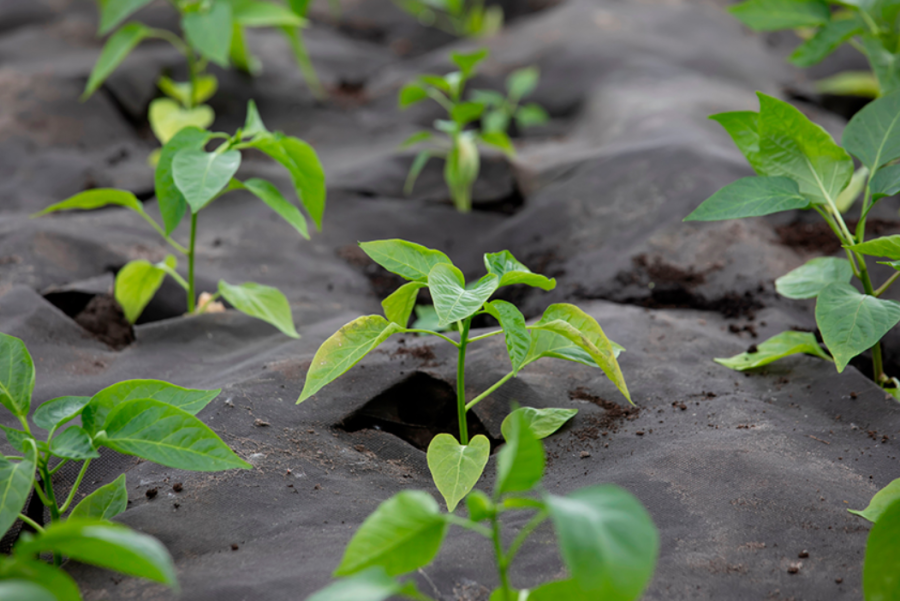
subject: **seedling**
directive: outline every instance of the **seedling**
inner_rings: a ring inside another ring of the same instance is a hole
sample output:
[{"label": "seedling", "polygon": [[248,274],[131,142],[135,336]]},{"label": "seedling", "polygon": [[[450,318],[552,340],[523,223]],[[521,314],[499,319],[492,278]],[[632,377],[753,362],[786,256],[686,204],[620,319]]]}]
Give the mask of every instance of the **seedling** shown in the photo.
[{"label": "seedling", "polygon": [[105,35],[115,30],[106,43],[86,85],[83,98],[89,98],[116,69],[132,50],[145,40],[159,39],[170,43],[187,61],[189,81],[177,82],[165,76],[159,77],[158,87],[167,96],[151,102],[149,116],[151,127],[163,146],[183,127],[192,126],[204,129],[211,125],[215,116],[212,108],[203,103],[215,94],[218,84],[216,77],[206,72],[209,62],[226,69],[230,65],[253,75],[261,69],[260,61],[251,54],[246,43],[245,32],[247,28],[278,27],[290,42],[300,69],[313,92],[321,99],[325,94],[307,54],[300,32],[307,23],[305,18],[308,2],[301,0],[289,0],[289,7],[276,3],[259,0],[169,0],[180,16],[181,36],[167,30],[148,27],[138,22],[123,22],[153,0],[106,0],[100,3],[99,35]]},{"label": "seedling", "polygon": [[[687,217],[686,221],[712,221],[761,216],[788,210],[811,209],[820,214],[843,245],[847,258],[816,258],[776,280],[776,290],[783,296],[794,299],[816,298],[815,317],[820,333],[840,373],[854,357],[871,348],[875,381],[897,396],[899,381],[884,374],[880,339],[900,321],[900,303],[879,298],[900,276],[899,270],[877,288],[872,282],[865,256],[887,257],[895,270],[900,269],[900,236],[888,236],[865,241],[867,215],[880,199],[900,192],[900,165],[893,164],[900,156],[900,90],[872,102],[855,115],[843,132],[843,148],[837,145],[829,134],[789,104],[758,92],[761,110],[724,113],[711,116],[725,128],[759,176],[743,178],[719,190]],[[759,345],[755,351],[716,361],[732,369],[743,370],[765,365],[784,356],[805,352],[827,358],[811,333],[785,332]],[[852,231],[842,213],[853,204],[862,189],[861,217]],[[855,174],[852,153],[863,165]],[[855,278],[863,287],[861,293],[849,283]]]},{"label": "seedling", "polygon": [[[310,596],[307,601],[332,601],[358,599],[381,601],[397,596],[421,601],[433,599],[419,591],[414,581],[398,578],[427,566],[436,557],[451,525],[469,529],[491,540],[499,582],[490,597],[491,601],[585,601],[597,599],[637,600],[652,578],[658,554],[659,536],[650,516],[636,497],[614,485],[592,485],[561,497],[546,492],[540,485],[546,463],[543,445],[518,411],[511,414],[510,428],[505,434],[507,442],[497,456],[497,476],[491,497],[477,489],[466,497],[468,518],[441,512],[435,500],[424,491],[402,491],[381,504],[362,524],[351,540],[334,575],[345,578]],[[509,568],[528,537],[549,517],[569,577],[520,591],[510,581]],[[533,515],[504,550],[501,517],[511,512],[529,512]]]},{"label": "seedling", "polygon": [[[451,511],[478,481],[489,458],[490,446],[488,439],[480,434],[469,440],[466,413],[530,364],[547,356],[600,368],[630,402],[630,396],[616,357],[623,348],[608,339],[594,318],[572,304],[550,305],[536,324],[527,325],[524,316],[513,304],[502,300],[488,300],[502,286],[521,284],[551,291],[556,285],[555,280],[533,273],[508,251],[485,254],[484,261],[488,273],[476,282],[466,284],[463,274],[444,253],[402,240],[383,240],[360,243],[362,250],[379,265],[409,281],[381,302],[386,314],[360,317],[343,326],[320,346],[311,363],[298,403],[307,399],[343,374],[392,335],[402,333],[417,333],[437,337],[457,348],[457,405],[459,440],[448,434],[437,435],[428,447],[427,460],[436,485]],[[466,351],[470,344],[500,334],[504,335],[512,370],[482,393],[467,402],[465,384]],[[423,287],[430,291],[439,326],[451,326],[458,334],[458,341],[436,331],[406,327],[419,292]],[[530,415],[530,421],[544,422],[542,436],[550,435],[575,413],[560,409],[549,409]],[[489,315],[499,322],[501,329],[470,337],[471,320],[480,315]]]},{"label": "seedling", "polygon": [[896,599],[900,589],[896,575],[900,572],[900,479],[896,479],[876,494],[864,511],[849,510],[873,523],[867,542],[863,570],[863,589],[865,601],[873,601]]},{"label": "seedling", "polygon": [[[450,119],[435,120],[434,132],[425,130],[413,134],[400,147],[404,148],[430,142],[430,147],[420,151],[414,160],[407,178],[404,190],[406,194],[410,194],[420,173],[432,157],[443,158],[445,162],[444,177],[454,204],[460,212],[469,212],[472,207],[471,191],[480,171],[479,144],[495,147],[513,159],[515,150],[506,131],[512,118],[522,128],[541,123],[546,120],[546,113],[534,103],[519,107],[520,100],[532,92],[537,83],[538,73],[536,69],[523,69],[512,74],[508,80],[508,97],[492,91],[477,91],[467,100],[463,100],[465,85],[476,72],[478,64],[488,56],[488,49],[483,49],[470,54],[451,53],[451,59],[459,69],[444,76],[423,75],[401,89],[399,95],[399,106],[403,109],[430,98],[446,110]],[[473,124],[482,119],[482,129],[477,129]]]},{"label": "seedling", "polygon": [[[292,226],[304,238],[309,239],[306,219],[297,207],[285,198],[273,184],[264,179],[252,178],[242,182],[234,178],[242,159],[241,150],[257,149],[279,163],[289,172],[298,198],[320,230],[325,206],[325,176],[316,153],[311,146],[299,139],[266,129],[252,100],[249,105],[245,126],[233,135],[208,132],[192,126],[183,128],[163,147],[155,177],[156,194],[163,223],[162,227],[145,212],[141,203],[131,192],[113,189],[88,190],[47,208],[34,216],[40,216],[63,210],[79,209],[88,210],[110,205],[124,206],[138,213],[177,251],[187,257],[187,279],[178,273],[176,256],[172,255],[155,264],[142,259],[129,262],[116,275],[115,296],[130,323],[136,322],[168,274],[187,291],[187,313],[202,313],[211,309],[220,296],[241,312],[271,324],[289,336],[298,337],[287,298],[275,288],[251,282],[235,285],[220,280],[217,293],[204,295],[198,303],[195,286],[195,247],[199,212],[221,196],[233,190],[246,190],[262,201]],[[190,209],[190,239],[187,248],[171,238],[171,235]],[[212,140],[223,140],[212,152],[204,149]]]},{"label": "seedling", "polygon": [[[133,380],[117,383],[90,397],[66,396],[47,401],[31,412],[31,399],[35,381],[34,362],[22,340],[0,333],[0,404],[20,422],[22,429],[1,426],[8,442],[20,455],[0,455],[0,533],[6,533],[19,519],[35,532],[21,534],[12,555],[0,557],[0,599],[81,600],[81,596],[73,579],[59,567],[64,557],[177,587],[174,565],[164,546],[158,540],[108,520],[125,511],[128,500],[124,474],[75,503],[80,485],[92,460],[100,457],[98,447],[141,458],[170,468],[208,472],[253,467],[238,456],[195,415],[219,394],[220,390],[193,390],[154,380]],[[69,462],[83,462],[76,480],[64,499],[54,487],[53,475]],[[22,513],[32,491],[50,512],[51,523],[45,525]],[[53,566],[40,561],[39,553],[53,552]],[[35,436],[35,427],[48,432],[46,437]],[[15,591],[27,591],[29,595],[17,596]],[[81,426],[69,424],[80,417]]]},{"label": "seedling", "polygon": [[395,0],[395,4],[416,18],[421,24],[439,29],[454,36],[467,37],[489,37],[502,30],[504,18],[502,7],[496,5],[485,7],[484,0]]},{"label": "seedling", "polygon": [[789,61],[799,67],[810,67],[820,62],[843,44],[848,43],[866,57],[872,72],[847,71],[816,82],[820,93],[863,96],[872,98],[891,93],[900,87],[900,73],[895,66],[900,58],[900,5],[890,0],[876,0],[869,2],[830,2],[826,0],[748,0],[729,8],[730,12],[748,27],[757,31],[769,31],[796,29],[805,40],[789,57]]}]

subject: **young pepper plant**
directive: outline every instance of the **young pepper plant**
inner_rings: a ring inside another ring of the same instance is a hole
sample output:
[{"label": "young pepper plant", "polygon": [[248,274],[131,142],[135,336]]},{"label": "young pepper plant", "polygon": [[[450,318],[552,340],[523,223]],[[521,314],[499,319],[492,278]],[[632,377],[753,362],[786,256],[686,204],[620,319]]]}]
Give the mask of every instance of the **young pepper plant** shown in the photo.
[{"label": "young pepper plant", "polygon": [[259,60],[250,53],[244,35],[247,28],[278,27],[289,40],[300,68],[308,84],[317,97],[323,98],[325,94],[309,59],[299,31],[307,23],[305,16],[308,3],[302,0],[290,0],[289,6],[261,0],[168,0],[180,16],[181,36],[168,30],[149,27],[138,22],[123,22],[153,0],[105,0],[100,3],[99,36],[116,31],[109,37],[87,82],[83,98],[89,98],[117,68],[133,49],[146,40],[159,39],[169,43],[186,59],[189,77],[187,82],[177,82],[165,76],[159,77],[158,86],[167,97],[154,100],[150,104],[149,119],[154,133],[164,146],[182,127],[193,126],[205,129],[214,121],[214,109],[203,103],[215,93],[218,83],[215,76],[205,71],[210,63],[226,68],[231,65],[253,75],[261,69]]},{"label": "young pepper plant", "polygon": [[[88,190],[47,208],[34,216],[40,216],[59,211],[76,209],[87,210],[110,205],[124,206],[138,213],[177,251],[187,258],[187,278],[176,272],[177,262],[174,254],[155,264],[142,259],[129,262],[116,274],[115,295],[129,321],[135,323],[168,274],[187,291],[187,313],[204,313],[220,295],[241,312],[269,323],[289,336],[298,337],[287,298],[275,288],[251,282],[235,285],[220,280],[216,294],[206,294],[199,303],[195,284],[195,263],[198,214],[215,200],[232,190],[246,190],[262,201],[292,226],[304,238],[309,239],[306,219],[296,205],[286,199],[272,183],[260,178],[252,178],[242,182],[234,178],[242,159],[241,150],[257,149],[280,164],[289,172],[298,198],[320,230],[325,207],[325,176],[317,155],[311,146],[299,139],[266,129],[252,100],[249,104],[245,126],[233,135],[208,132],[195,127],[187,127],[178,132],[163,148],[155,178],[156,194],[163,223],[162,227],[144,210],[140,201],[130,192],[112,189]],[[174,240],[170,235],[190,211],[190,239],[187,247]],[[213,139],[222,141],[212,152],[204,149]]]},{"label": "young pepper plant", "polygon": [[502,7],[495,5],[486,7],[484,0],[394,0],[396,5],[416,18],[422,25],[434,27],[452,35],[463,37],[489,37],[502,30],[504,18]]},{"label": "young pepper plant", "polygon": [[900,594],[900,583],[897,576],[900,572],[900,478],[892,482],[874,496],[865,510],[860,511],[850,510],[850,512],[866,519],[873,523],[867,542],[863,568],[863,591],[865,601],[874,601],[897,599]]},{"label": "young pepper plant", "polygon": [[[508,99],[504,98],[503,106],[493,106],[489,114],[493,128],[480,130],[471,126],[484,115],[487,106],[485,94],[464,101],[463,96],[466,83],[475,74],[478,64],[488,56],[488,49],[482,49],[470,54],[451,53],[451,59],[459,69],[444,76],[421,75],[412,83],[406,85],[399,91],[399,107],[403,109],[430,98],[447,111],[449,118],[434,121],[435,132],[425,130],[415,133],[402,143],[401,148],[411,147],[430,141],[430,147],[420,151],[413,162],[404,189],[406,194],[410,194],[420,173],[432,157],[444,158],[444,178],[455,206],[461,212],[470,212],[472,207],[471,191],[480,171],[479,143],[501,149],[510,158],[515,157],[515,150],[505,130],[496,127],[509,109]],[[525,109],[523,124],[534,117],[534,110],[522,108],[513,110],[516,117]],[[519,85],[526,83],[520,75]],[[509,101],[514,97],[511,92]]]},{"label": "young pepper plant", "polygon": [[[392,335],[402,333],[418,333],[443,339],[457,349],[457,369],[456,386],[459,439],[447,434],[437,435],[428,446],[427,461],[436,485],[451,511],[478,481],[489,458],[490,446],[488,439],[481,435],[469,439],[466,413],[530,364],[545,357],[558,358],[600,368],[630,402],[630,396],[617,359],[622,347],[609,340],[596,320],[573,304],[555,304],[548,307],[538,322],[527,326],[524,316],[513,304],[502,300],[488,300],[502,286],[521,284],[551,291],[556,285],[555,280],[533,273],[508,251],[485,254],[484,263],[488,273],[476,282],[466,284],[463,274],[444,253],[409,242],[395,239],[360,243],[362,250],[379,265],[409,281],[381,302],[386,314],[360,317],[343,326],[320,346],[311,363],[298,403],[302,402],[342,375]],[[504,335],[511,368],[506,375],[470,401],[466,399],[465,376],[466,353],[470,344],[500,334]],[[452,326],[459,336],[456,340],[438,332],[406,327],[421,288],[428,288],[440,326]],[[557,409],[529,415],[530,421],[542,421],[544,437],[559,428],[574,412]],[[499,321],[500,329],[474,336],[470,332],[472,320],[479,315],[489,315]]]},{"label": "young pepper plant", "polygon": [[[193,390],[154,380],[133,380],[116,383],[91,397],[67,396],[47,401],[30,411],[35,378],[34,362],[23,341],[0,333],[0,404],[19,421],[22,429],[0,426],[17,455],[0,455],[0,534],[6,533],[19,519],[36,533],[21,535],[11,556],[0,557],[0,597],[7,598],[2,592],[25,582],[46,589],[52,599],[66,601],[82,599],[74,582],[59,566],[63,556],[176,587],[175,569],[165,548],[153,538],[108,521],[125,510],[128,501],[124,474],[76,502],[79,488],[92,460],[100,457],[99,446],[177,469],[206,472],[253,467],[238,456],[195,415],[219,394],[220,390]],[[53,475],[69,462],[83,462],[75,482],[63,497],[54,485]],[[32,491],[50,512],[50,523],[45,525],[22,513]],[[54,552],[53,567],[40,561],[38,553]],[[47,432],[46,436],[35,435],[38,428]],[[81,426],[69,423],[80,416]]]},{"label": "young pepper plant", "polygon": [[515,70],[506,79],[506,95],[494,90],[474,90],[470,96],[471,101],[485,105],[485,111],[481,119],[483,132],[507,132],[513,122],[519,131],[545,123],[549,120],[549,116],[543,107],[536,103],[521,104],[522,100],[532,94],[536,88],[541,74],[537,67],[532,66]]},{"label": "young pepper plant", "polygon": [[900,86],[900,4],[892,0],[877,0],[862,2],[831,2],[827,0],[748,0],[729,8],[729,12],[750,28],[757,31],[797,30],[805,40],[789,57],[789,61],[800,68],[810,67],[820,62],[843,44],[848,43],[866,57],[871,67],[871,72],[847,71],[817,82],[817,88],[823,93],[876,97],[890,93]]},{"label": "young pepper plant", "polygon": [[[659,537],[650,515],[633,495],[614,485],[592,485],[563,496],[547,493],[540,485],[546,461],[542,443],[517,411],[512,414],[505,444],[497,455],[497,475],[492,496],[475,489],[466,498],[468,518],[441,512],[437,503],[424,491],[402,491],[381,504],[362,524],[351,540],[334,575],[344,578],[309,597],[307,601],[348,601],[352,600],[382,601],[395,596],[423,601],[433,599],[418,590],[414,581],[398,578],[424,567],[435,559],[451,525],[474,531],[490,541],[497,572],[497,585],[490,597],[490,601],[593,601],[601,598],[628,601],[639,599],[652,577],[658,555]],[[523,591],[513,586],[508,570],[530,535],[547,519],[551,521],[568,577]],[[505,549],[503,543],[501,516],[512,512],[533,514]]]},{"label": "young pepper plant", "polygon": [[[843,148],[837,145],[828,133],[791,105],[758,92],[761,110],[724,113],[711,116],[727,130],[758,175],[741,179],[716,192],[687,217],[686,221],[713,221],[766,215],[786,210],[811,209],[820,214],[844,247],[846,258],[817,258],[776,280],[776,290],[783,296],[794,299],[816,298],[815,318],[819,329],[840,373],[854,357],[871,348],[875,382],[896,394],[898,382],[884,373],[880,339],[900,321],[900,303],[879,298],[900,276],[900,270],[878,287],[873,283],[865,256],[885,256],[895,261],[900,260],[900,236],[889,236],[865,241],[867,216],[880,199],[900,192],[900,166],[891,164],[900,157],[900,90],[870,103],[851,120],[843,132]],[[717,361],[731,368],[741,370],[760,366],[790,354],[807,353],[824,356],[813,335],[787,331],[760,345],[756,351]],[[838,207],[838,197],[853,185],[854,165],[851,154],[861,161],[866,174],[860,219],[852,231]],[[849,284],[855,277],[864,292]]]}]

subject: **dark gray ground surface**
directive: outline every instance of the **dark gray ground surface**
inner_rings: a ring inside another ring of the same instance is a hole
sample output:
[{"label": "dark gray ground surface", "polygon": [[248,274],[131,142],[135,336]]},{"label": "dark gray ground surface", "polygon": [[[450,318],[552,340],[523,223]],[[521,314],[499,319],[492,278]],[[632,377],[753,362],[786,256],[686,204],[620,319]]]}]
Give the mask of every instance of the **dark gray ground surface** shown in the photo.
[{"label": "dark gray ground surface", "polygon": [[[781,63],[790,39],[752,37],[714,3],[574,0],[534,13],[528,4],[509,5],[519,18],[489,43],[493,53],[476,85],[498,87],[510,69],[538,63],[543,76],[536,97],[552,114],[553,122],[519,141],[520,155],[513,165],[490,158],[475,192],[479,210],[465,217],[450,208],[435,164],[408,199],[400,190],[411,157],[395,152],[396,143],[438,115],[427,106],[403,113],[394,110],[396,88],[417,72],[448,70],[447,50],[475,47],[423,29],[382,0],[348,2],[341,25],[330,24],[323,4],[307,41],[326,86],[345,91],[326,104],[313,102],[278,36],[261,32],[250,39],[267,69],[256,81],[226,73],[214,103],[222,130],[239,126],[247,98],[256,98],[268,126],[304,138],[318,149],[329,175],[329,197],[324,232],[305,242],[259,203],[235,193],[201,214],[198,271],[202,290],[221,279],[275,284],[289,296],[302,339],[294,342],[260,322],[232,312],[184,319],[180,289],[166,285],[134,332],[136,341],[119,351],[98,340],[72,319],[92,296],[109,288],[113,272],[134,257],[161,259],[167,251],[143,221],[118,209],[29,220],[28,214],[92,186],[121,186],[151,198],[153,177],[144,160],[155,145],[143,118],[158,70],[177,66],[177,57],[162,46],[143,46],[92,100],[77,101],[97,52],[94,4],[85,0],[3,0],[0,14],[0,331],[24,338],[37,362],[36,403],[65,394],[90,394],[121,379],[151,377],[195,387],[223,387],[223,394],[199,415],[257,468],[246,473],[192,474],[105,456],[91,468],[88,487],[107,482],[127,468],[130,506],[121,521],[160,538],[175,556],[185,600],[299,600],[326,583],[354,529],[381,501],[405,487],[432,489],[422,450],[383,430],[346,431],[337,424],[384,393],[409,431],[438,418],[456,367],[447,347],[411,337],[389,342],[348,375],[299,407],[294,404],[317,345],[341,325],[377,304],[398,283],[374,269],[353,245],[359,240],[399,236],[444,249],[473,277],[479,274],[481,253],[507,248],[538,271],[559,278],[553,293],[514,291],[530,318],[558,300],[581,303],[627,351],[620,362],[640,411],[615,420],[609,403],[625,403],[599,370],[551,360],[531,366],[474,411],[495,438],[511,403],[579,408],[579,415],[548,442],[548,490],[561,493],[601,481],[622,484],[646,504],[662,533],[661,559],[647,599],[860,599],[861,563],[868,525],[845,510],[864,507],[874,492],[899,475],[900,408],[852,366],[841,374],[820,360],[800,356],[745,376],[711,363],[790,327],[815,327],[810,304],[777,299],[772,280],[811,257],[838,251],[806,215],[701,225],[680,222],[704,197],[750,170],[708,113],[757,107],[753,91],[806,93],[810,83]],[[484,541],[455,530],[439,559],[425,571],[443,599],[481,600],[496,583]],[[163,588],[97,570],[72,567],[88,599],[172,599]],[[524,588],[561,573],[549,530],[541,530],[515,564],[514,583]],[[507,362],[501,340],[491,339],[471,353],[468,383],[472,397],[505,373]],[[288,179],[269,164],[248,160],[242,172],[267,176],[287,189]],[[837,135],[844,120],[814,105],[801,106]],[[884,201],[879,218],[883,233],[897,230],[895,201]],[[159,26],[170,22],[163,2],[142,14]],[[900,340],[889,339],[888,363],[897,374]],[[841,56],[816,75],[853,63],[853,56]],[[493,462],[481,485],[491,486]]]}]

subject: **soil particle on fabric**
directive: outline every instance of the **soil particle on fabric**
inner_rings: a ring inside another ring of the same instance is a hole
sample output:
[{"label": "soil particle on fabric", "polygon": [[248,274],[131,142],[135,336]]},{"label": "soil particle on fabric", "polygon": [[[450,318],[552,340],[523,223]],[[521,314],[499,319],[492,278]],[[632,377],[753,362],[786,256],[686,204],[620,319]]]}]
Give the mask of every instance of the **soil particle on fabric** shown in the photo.
[{"label": "soil particle on fabric", "polygon": [[[781,244],[808,253],[819,255],[828,255],[833,254],[841,250],[841,244],[826,222],[820,221],[810,222],[802,220],[796,220],[787,225],[777,226],[775,230]],[[900,221],[875,218],[869,218],[866,222],[866,237],[879,236],[900,230]],[[851,231],[855,231],[858,221],[848,219],[847,224]]]},{"label": "soil particle on fabric", "polygon": [[583,387],[579,387],[568,392],[569,399],[588,401],[604,409],[604,414],[600,416],[592,415],[587,418],[587,425],[581,428],[577,432],[573,432],[580,440],[595,439],[600,435],[605,436],[607,432],[617,433],[622,421],[633,421],[639,416],[641,409],[636,406],[625,406],[604,399],[591,393]]},{"label": "soil particle on fabric", "polygon": [[83,310],[74,317],[75,321],[96,338],[116,350],[121,350],[134,342],[135,338],[133,328],[126,318],[119,304],[110,294],[95,295],[87,304]]}]

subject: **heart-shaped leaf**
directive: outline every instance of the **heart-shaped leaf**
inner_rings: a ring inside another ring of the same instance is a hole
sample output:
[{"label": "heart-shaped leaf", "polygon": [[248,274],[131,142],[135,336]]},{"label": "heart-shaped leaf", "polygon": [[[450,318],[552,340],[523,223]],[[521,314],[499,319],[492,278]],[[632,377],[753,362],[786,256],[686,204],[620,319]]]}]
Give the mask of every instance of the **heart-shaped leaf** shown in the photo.
[{"label": "heart-shaped leaf", "polygon": [[126,510],[128,499],[126,485],[125,474],[122,474],[111,483],[100,487],[80,501],[72,511],[69,517],[73,519],[81,518],[86,519],[92,519],[109,520]]},{"label": "heart-shaped leaf", "polygon": [[182,28],[189,43],[205,57],[223,68],[227,68],[233,33],[232,22],[232,10],[230,2],[214,2],[208,11],[189,12],[182,19]]},{"label": "heart-shaped leaf", "polygon": [[440,325],[444,326],[466,318],[478,311],[499,286],[499,278],[493,274],[489,274],[474,284],[471,288],[467,288],[462,272],[452,264],[440,263],[432,268],[428,276],[428,285]]},{"label": "heart-shaped leaf", "polygon": [[273,287],[251,282],[235,285],[231,285],[223,280],[219,282],[218,289],[224,299],[241,312],[271,324],[285,334],[293,338],[299,338],[294,325],[289,302],[285,296],[278,289]]},{"label": "heart-shaped leaf", "polygon": [[213,123],[215,116],[213,109],[207,105],[202,105],[191,108],[184,108],[175,101],[169,98],[158,98],[151,102],[148,116],[151,127],[155,136],[164,145],[185,127],[193,126],[202,129],[206,129]]},{"label": "heart-shaped leaf", "polygon": [[176,155],[185,150],[192,150],[201,151],[210,138],[210,133],[195,127],[186,127],[178,132],[162,149],[155,173],[155,189],[160,210],[165,226],[166,233],[171,234],[181,221],[187,209],[187,204],[184,196],[176,184],[173,175],[173,162]]},{"label": "heart-shaped leaf", "polygon": [[461,445],[453,435],[441,433],[433,438],[427,449],[427,463],[435,484],[446,502],[448,511],[452,513],[461,499],[469,493],[481,477],[490,455],[490,443],[484,435],[477,435],[470,440],[468,445]]},{"label": "heart-shaped leaf", "polygon": [[529,407],[520,407],[508,415],[501,424],[501,431],[505,439],[510,439],[512,420],[521,419],[523,424],[530,428],[536,438],[543,439],[554,433],[577,413],[577,409],[549,408],[540,409]]},{"label": "heart-shaped leaf", "polygon": [[362,242],[358,245],[372,260],[389,271],[409,280],[423,282],[427,282],[429,273],[436,264],[443,263],[452,265],[451,260],[443,252],[424,247],[424,246],[403,240],[394,239]]},{"label": "heart-shaped leaf", "polygon": [[484,255],[484,261],[487,271],[496,275],[500,278],[499,286],[522,284],[540,288],[547,291],[554,289],[556,284],[556,280],[533,272],[513,256],[509,250],[496,253],[488,253]]},{"label": "heart-shaped leaf", "polygon": [[[167,271],[157,264],[153,264],[143,259],[139,259],[127,263],[116,275],[114,292],[116,300],[122,308],[126,318],[131,324],[135,323],[164,281]],[[173,255],[168,255],[162,264],[173,270],[177,265],[177,260]]]},{"label": "heart-shaped leaf", "polygon": [[811,260],[802,266],[776,279],[775,283],[777,292],[786,298],[797,299],[815,298],[827,286],[836,282],[849,284],[854,275],[848,259],[828,257],[819,257]]},{"label": "heart-shaped leaf", "polygon": [[189,149],[185,149],[176,154],[172,163],[174,181],[193,213],[197,213],[216,197],[228,184],[240,166],[241,160],[241,153],[237,150],[231,150],[220,153]]},{"label": "heart-shaped leaf", "polygon": [[23,341],[10,335],[0,333],[0,403],[13,414],[20,417],[26,417],[29,413],[32,393],[35,385],[35,370],[32,358]]},{"label": "heart-shaped leaf", "polygon": [[57,457],[75,460],[83,460],[100,457],[90,437],[85,430],[77,426],[71,426],[53,438],[50,442],[50,452]]}]

